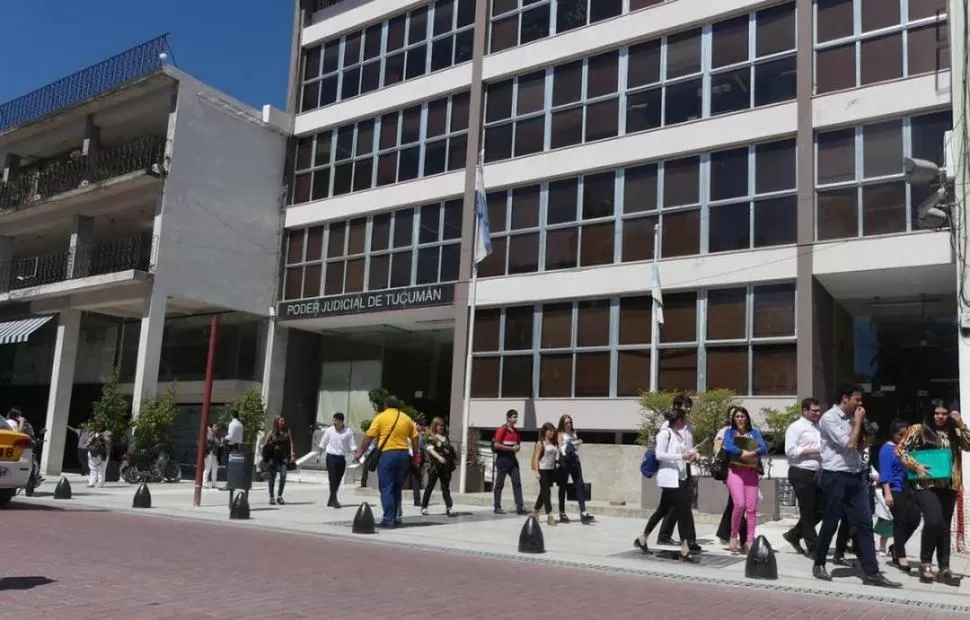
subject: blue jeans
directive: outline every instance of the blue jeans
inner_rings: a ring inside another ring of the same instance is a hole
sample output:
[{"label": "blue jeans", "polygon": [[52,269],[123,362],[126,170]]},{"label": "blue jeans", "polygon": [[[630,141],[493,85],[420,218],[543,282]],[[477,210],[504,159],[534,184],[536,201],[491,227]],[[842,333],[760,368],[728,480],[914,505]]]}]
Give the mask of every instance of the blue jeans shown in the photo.
[{"label": "blue jeans", "polygon": [[411,469],[411,459],[408,450],[382,451],[378,464],[379,487],[383,513],[381,522],[382,526],[394,526],[399,505],[401,507],[402,493],[405,480]]},{"label": "blue jeans", "polygon": [[825,507],[823,520],[815,548],[814,561],[815,566],[824,566],[831,542],[843,517],[847,518],[849,524],[857,533],[857,554],[865,575],[875,575],[879,573],[879,567],[876,559],[868,494],[868,483],[857,473],[828,471],[822,470],[820,480]]},{"label": "blue jeans", "polygon": [[269,498],[274,500],[274,490],[276,478],[279,477],[279,484],[275,497],[282,497],[286,482],[288,459],[284,459],[281,461],[272,461],[267,462],[268,483]]}]

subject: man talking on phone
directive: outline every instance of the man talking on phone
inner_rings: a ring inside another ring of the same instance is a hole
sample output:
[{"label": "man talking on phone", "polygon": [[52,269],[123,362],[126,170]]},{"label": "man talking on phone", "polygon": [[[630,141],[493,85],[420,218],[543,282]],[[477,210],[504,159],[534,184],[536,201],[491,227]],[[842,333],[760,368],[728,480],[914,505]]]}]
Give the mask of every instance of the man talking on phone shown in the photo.
[{"label": "man talking on phone", "polygon": [[830,544],[844,515],[858,534],[858,555],[863,571],[862,580],[865,585],[893,588],[900,588],[901,584],[889,580],[880,572],[875,552],[867,484],[860,475],[862,436],[866,411],[862,406],[862,388],[855,384],[843,384],[838,390],[836,404],[822,416],[819,422],[821,468],[820,481],[825,505],[823,522],[815,547],[813,577],[826,581],[833,580],[825,566]]}]

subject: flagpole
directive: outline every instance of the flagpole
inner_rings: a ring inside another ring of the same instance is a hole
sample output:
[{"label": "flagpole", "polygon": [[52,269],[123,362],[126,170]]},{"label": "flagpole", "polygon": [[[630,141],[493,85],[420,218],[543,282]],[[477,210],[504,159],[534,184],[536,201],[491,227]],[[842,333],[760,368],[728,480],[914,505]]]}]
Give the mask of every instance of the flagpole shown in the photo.
[{"label": "flagpole", "polygon": [[[472,369],[472,352],[476,310],[478,270],[477,262],[473,256],[471,277],[469,285],[469,309],[463,389],[461,438],[464,443],[469,444],[470,404]],[[460,460],[459,477],[459,493],[466,493],[467,472],[469,449],[466,444],[463,456]],[[480,227],[476,210],[475,223],[473,237],[473,250],[478,247]]]},{"label": "flagpole", "polygon": [[[655,296],[651,293],[651,338],[650,361],[650,392],[656,392],[658,388],[659,359],[658,346],[660,335],[658,316],[658,301]],[[654,224],[653,265],[654,270],[658,269],[659,239],[659,224]]]}]

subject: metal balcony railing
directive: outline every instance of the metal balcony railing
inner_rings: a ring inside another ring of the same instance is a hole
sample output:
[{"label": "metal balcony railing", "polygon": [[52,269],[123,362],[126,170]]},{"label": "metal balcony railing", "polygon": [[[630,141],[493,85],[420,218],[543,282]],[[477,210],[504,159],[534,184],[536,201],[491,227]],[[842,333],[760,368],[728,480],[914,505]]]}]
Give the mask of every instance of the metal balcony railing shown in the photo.
[{"label": "metal balcony railing", "polygon": [[116,88],[128,82],[157,71],[164,66],[165,60],[159,55],[169,51],[167,39],[164,35],[134,47],[119,54],[47,85],[34,91],[0,105],[0,132],[30,123],[64,108],[92,98]]},{"label": "metal balcony railing", "polygon": [[153,164],[162,164],[165,148],[165,138],[160,136],[147,136],[88,155],[77,154],[65,159],[48,162],[38,171],[24,171],[6,183],[0,182],[0,212],[27,208],[61,194],[96,183],[138,171],[151,171]]},{"label": "metal balcony railing", "polygon": [[73,253],[70,249],[37,256],[17,258],[0,264],[0,293],[69,280],[131,270],[150,271],[153,237],[152,233],[137,233],[118,238],[80,246]]}]

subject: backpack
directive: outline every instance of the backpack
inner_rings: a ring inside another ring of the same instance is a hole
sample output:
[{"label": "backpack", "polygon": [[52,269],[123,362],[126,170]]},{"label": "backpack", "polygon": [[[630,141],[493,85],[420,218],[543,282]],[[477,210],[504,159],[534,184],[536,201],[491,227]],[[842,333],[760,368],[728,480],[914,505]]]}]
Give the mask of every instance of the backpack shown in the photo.
[{"label": "backpack", "polygon": [[88,449],[88,453],[91,457],[104,459],[107,455],[107,448],[105,439],[100,433],[96,433],[89,438]]},{"label": "backpack", "polygon": [[645,452],[640,465],[640,470],[642,475],[647,478],[653,478],[658,472],[660,464],[656,456],[655,447],[651,447]]}]

